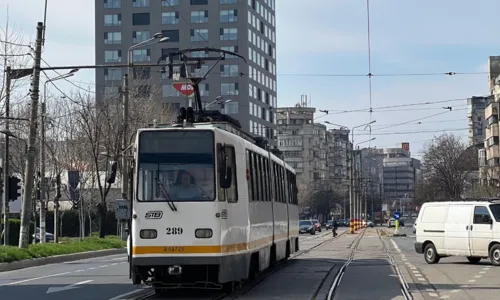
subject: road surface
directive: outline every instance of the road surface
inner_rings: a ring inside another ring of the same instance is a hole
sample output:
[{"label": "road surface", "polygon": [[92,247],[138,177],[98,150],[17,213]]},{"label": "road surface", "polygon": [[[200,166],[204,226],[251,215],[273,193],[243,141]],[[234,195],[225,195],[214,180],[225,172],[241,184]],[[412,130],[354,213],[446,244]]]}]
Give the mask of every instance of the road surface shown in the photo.
[{"label": "road surface", "polygon": [[399,237],[387,238],[390,242],[390,251],[394,256],[397,263],[407,270],[415,284],[413,288],[419,289],[422,293],[425,299],[448,299],[452,300],[489,299],[499,299],[498,292],[500,289],[500,267],[495,267],[491,265],[487,259],[482,259],[480,263],[476,265],[469,263],[465,257],[454,257],[442,258],[438,264],[430,265],[426,263],[422,254],[417,254],[414,249],[415,236],[410,228],[407,228],[407,237]]},{"label": "road surface", "polygon": [[[128,264],[126,255],[117,255],[104,257],[36,267],[0,273],[0,294],[3,299],[10,299],[65,300],[69,299],[80,300],[99,300],[120,299],[120,295],[133,293],[134,291],[141,292],[137,287],[133,286],[128,276]],[[301,243],[301,249],[307,249],[322,241],[323,237],[330,236],[332,232],[323,230],[322,234],[310,235],[302,235],[300,239]]]}]

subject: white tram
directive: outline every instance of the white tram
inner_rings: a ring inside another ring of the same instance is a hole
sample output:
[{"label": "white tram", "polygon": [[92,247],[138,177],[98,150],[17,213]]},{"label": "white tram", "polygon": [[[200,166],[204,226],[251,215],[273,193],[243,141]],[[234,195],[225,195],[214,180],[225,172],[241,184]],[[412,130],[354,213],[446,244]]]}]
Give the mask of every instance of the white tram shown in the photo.
[{"label": "white tram", "polygon": [[299,249],[298,212],[295,171],[274,153],[228,122],[213,122],[189,124],[184,123],[160,128],[145,128],[138,131],[135,144],[134,196],[130,236],[131,240],[131,277],[134,284],[146,283],[152,285],[158,293],[162,289],[182,287],[229,288],[235,283],[254,276],[263,270],[288,257]]}]

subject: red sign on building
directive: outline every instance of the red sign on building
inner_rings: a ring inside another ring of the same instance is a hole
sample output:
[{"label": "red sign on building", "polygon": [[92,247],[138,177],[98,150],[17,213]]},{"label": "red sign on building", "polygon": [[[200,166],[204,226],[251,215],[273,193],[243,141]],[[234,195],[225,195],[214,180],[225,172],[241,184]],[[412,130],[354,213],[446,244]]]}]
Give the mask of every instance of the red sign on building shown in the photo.
[{"label": "red sign on building", "polygon": [[185,96],[190,96],[194,94],[194,90],[193,86],[189,83],[183,82],[185,83],[173,83],[172,85],[174,89]]}]

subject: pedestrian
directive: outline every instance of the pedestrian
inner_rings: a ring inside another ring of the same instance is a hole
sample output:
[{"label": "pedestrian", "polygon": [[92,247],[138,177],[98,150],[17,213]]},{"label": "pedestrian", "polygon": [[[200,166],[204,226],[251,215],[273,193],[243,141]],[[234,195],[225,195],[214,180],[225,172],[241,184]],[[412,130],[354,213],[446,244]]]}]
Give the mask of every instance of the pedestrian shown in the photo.
[{"label": "pedestrian", "polygon": [[336,219],[334,219],[333,222],[332,227],[333,237],[336,237],[337,236],[337,232],[338,224]]}]

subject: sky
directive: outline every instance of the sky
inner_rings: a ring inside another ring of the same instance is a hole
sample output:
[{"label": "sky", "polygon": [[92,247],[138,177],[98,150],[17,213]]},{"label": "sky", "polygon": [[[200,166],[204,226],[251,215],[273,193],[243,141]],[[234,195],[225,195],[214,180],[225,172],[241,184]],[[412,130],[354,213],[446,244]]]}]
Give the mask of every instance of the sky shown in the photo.
[{"label": "sky", "polygon": [[[420,157],[426,142],[443,132],[455,133],[467,141],[466,97],[488,95],[487,64],[488,56],[498,55],[500,44],[495,21],[500,7],[500,0],[467,1],[463,0],[422,0],[416,1],[370,0],[370,35],[372,86],[370,106],[369,77],[367,4],[365,0],[276,0],[278,97],[278,106],[294,106],[303,94],[308,95],[312,106],[317,108],[316,122],[326,121],[348,127],[358,126],[375,120],[371,128],[374,141],[360,146],[399,147],[402,142],[409,142],[413,157]],[[43,57],[50,65],[71,65],[94,64],[94,0],[49,0],[47,22],[46,44]],[[34,41],[36,23],[43,20],[44,0],[0,0],[0,27],[5,23],[7,6],[11,26],[23,36],[25,42]],[[87,86],[94,81],[93,71],[80,70],[72,79],[79,85]],[[354,131],[355,144],[370,139],[369,128],[360,127]],[[441,74],[447,72],[476,73],[450,76],[440,75],[401,76],[396,74]],[[66,92],[75,87],[63,82],[58,86]],[[328,116],[318,110],[329,110]],[[442,107],[452,106],[451,112]],[[425,105],[411,105],[430,102]]]}]

